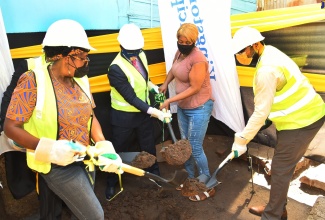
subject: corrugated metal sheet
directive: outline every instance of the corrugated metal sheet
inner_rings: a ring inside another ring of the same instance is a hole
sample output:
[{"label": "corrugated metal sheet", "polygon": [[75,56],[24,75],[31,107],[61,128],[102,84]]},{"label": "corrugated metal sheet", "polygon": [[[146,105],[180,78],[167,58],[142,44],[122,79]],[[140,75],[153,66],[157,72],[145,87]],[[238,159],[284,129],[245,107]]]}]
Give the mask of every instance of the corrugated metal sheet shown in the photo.
[{"label": "corrugated metal sheet", "polygon": [[315,0],[257,0],[257,11],[261,11],[266,10],[283,8],[287,7],[291,7],[303,5],[319,3],[319,1]]},{"label": "corrugated metal sheet", "polygon": [[158,6],[158,0],[130,0],[130,4],[128,16],[129,20],[130,23],[134,23],[138,25],[141,28],[149,28],[156,27],[160,26],[160,22]]},{"label": "corrugated metal sheet", "polygon": [[231,14],[241,14],[243,13],[252,12],[256,11],[257,7],[257,3],[256,0],[232,0],[231,7]]},{"label": "corrugated metal sheet", "polygon": [[264,10],[275,9],[287,7],[287,0],[258,0],[257,6],[258,4],[258,9],[256,10],[260,11]]},{"label": "corrugated metal sheet", "polygon": [[285,53],[290,56],[303,56],[307,55],[306,64],[302,68],[302,72],[316,73],[325,74],[325,34],[325,20],[311,23],[306,24],[267,32],[263,32],[263,35],[266,37],[265,42],[267,44],[273,45]]}]

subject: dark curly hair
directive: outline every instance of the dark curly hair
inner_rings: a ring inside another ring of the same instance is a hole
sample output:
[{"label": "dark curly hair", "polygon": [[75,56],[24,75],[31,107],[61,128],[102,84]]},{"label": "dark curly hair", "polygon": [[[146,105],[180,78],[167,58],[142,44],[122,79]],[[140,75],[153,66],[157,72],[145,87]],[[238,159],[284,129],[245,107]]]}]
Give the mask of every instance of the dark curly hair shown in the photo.
[{"label": "dark curly hair", "polygon": [[89,52],[89,50],[84,48],[76,47],[58,46],[45,46],[43,49],[43,50],[45,54],[46,59],[49,58],[51,58],[58,55],[62,55],[63,57],[68,56],[69,53],[73,50],[79,49],[85,52]]}]

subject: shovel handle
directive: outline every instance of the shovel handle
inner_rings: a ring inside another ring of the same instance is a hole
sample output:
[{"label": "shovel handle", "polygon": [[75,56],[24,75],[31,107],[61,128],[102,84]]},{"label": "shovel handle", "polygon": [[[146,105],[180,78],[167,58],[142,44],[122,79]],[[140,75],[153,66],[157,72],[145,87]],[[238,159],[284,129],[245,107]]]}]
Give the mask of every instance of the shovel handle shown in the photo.
[{"label": "shovel handle", "polygon": [[143,176],[145,175],[145,171],[139,168],[131,166],[127,164],[125,164],[123,163],[121,167],[121,169],[125,172],[133,174],[139,176]]},{"label": "shovel handle", "polygon": [[169,123],[167,124],[169,131],[169,132],[171,136],[173,143],[176,143],[177,141],[177,140],[174,133],[171,123]]},{"label": "shovel handle", "polygon": [[[172,139],[173,143],[176,143],[177,141],[176,137],[173,130],[172,126],[170,122],[170,119],[169,118],[165,118],[165,120],[167,124],[169,131],[170,134]],[[166,109],[165,108],[161,110],[164,111],[162,112],[166,113]]]}]

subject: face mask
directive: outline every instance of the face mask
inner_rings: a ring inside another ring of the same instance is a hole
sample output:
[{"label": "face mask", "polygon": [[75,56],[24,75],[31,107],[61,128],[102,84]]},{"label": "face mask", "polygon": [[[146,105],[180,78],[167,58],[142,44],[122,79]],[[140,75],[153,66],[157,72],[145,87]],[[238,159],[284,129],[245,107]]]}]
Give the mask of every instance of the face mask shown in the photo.
[{"label": "face mask", "polygon": [[194,47],[195,45],[194,43],[190,45],[184,45],[177,43],[178,50],[183,54],[186,55],[188,55]]},{"label": "face mask", "polygon": [[127,50],[123,48],[122,47],[121,53],[126,56],[129,60],[130,58],[131,57],[138,56],[141,51],[141,49],[135,50]]},{"label": "face mask", "polygon": [[243,65],[250,65],[254,59],[254,58],[258,58],[258,56],[255,51],[254,51],[252,47],[249,48],[251,53],[253,52],[253,55],[250,57],[247,56],[246,49],[244,52],[236,54],[236,58],[239,63]]},{"label": "face mask", "polygon": [[74,77],[79,78],[81,78],[85,76],[89,73],[89,66],[86,62],[82,67],[79,67],[75,69],[75,72]]},{"label": "face mask", "polygon": [[237,54],[235,55],[238,62],[243,65],[250,65],[253,59],[252,58],[248,58],[246,52],[242,52],[244,53]]}]

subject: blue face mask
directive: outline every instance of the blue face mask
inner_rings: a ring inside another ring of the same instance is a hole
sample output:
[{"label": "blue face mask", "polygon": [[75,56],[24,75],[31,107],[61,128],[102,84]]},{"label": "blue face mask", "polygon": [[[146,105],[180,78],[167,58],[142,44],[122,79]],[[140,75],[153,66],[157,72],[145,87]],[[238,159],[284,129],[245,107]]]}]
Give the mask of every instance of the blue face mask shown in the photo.
[{"label": "blue face mask", "polygon": [[127,50],[123,48],[122,48],[121,52],[126,58],[130,59],[130,57],[138,56],[142,50],[143,49],[133,50]]}]

